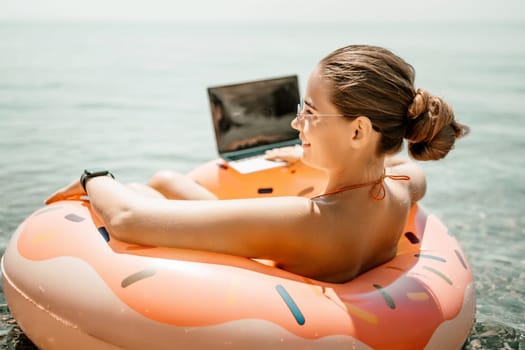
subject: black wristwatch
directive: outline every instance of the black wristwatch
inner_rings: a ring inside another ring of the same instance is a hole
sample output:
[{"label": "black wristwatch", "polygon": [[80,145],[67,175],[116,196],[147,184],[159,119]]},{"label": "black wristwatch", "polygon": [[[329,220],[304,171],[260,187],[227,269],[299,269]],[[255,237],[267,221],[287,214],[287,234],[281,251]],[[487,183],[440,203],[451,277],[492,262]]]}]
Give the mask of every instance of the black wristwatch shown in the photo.
[{"label": "black wristwatch", "polygon": [[86,190],[86,184],[87,180],[94,177],[103,176],[109,176],[114,179],[115,178],[113,174],[107,170],[106,169],[94,168],[87,168],[89,169],[85,169],[80,178],[80,183],[84,190],[84,191],[88,192]]}]

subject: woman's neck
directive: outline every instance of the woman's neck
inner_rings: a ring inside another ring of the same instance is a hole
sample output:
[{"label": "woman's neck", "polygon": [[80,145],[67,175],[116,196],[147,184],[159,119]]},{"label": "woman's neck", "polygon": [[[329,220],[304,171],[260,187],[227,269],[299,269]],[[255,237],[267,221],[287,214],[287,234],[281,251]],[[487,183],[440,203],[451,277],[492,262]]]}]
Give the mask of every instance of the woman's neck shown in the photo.
[{"label": "woman's neck", "polygon": [[328,180],[325,192],[335,191],[341,188],[370,182],[378,180],[384,173],[384,156],[379,157],[375,156],[359,160],[355,160],[345,164],[345,166],[329,169],[327,169]]}]

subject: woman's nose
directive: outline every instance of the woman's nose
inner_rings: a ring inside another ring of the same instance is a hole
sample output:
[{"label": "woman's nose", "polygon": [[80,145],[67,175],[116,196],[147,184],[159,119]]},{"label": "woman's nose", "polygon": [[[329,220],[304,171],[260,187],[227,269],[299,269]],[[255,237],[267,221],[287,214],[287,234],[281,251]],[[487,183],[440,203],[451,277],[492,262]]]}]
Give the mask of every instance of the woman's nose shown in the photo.
[{"label": "woman's nose", "polygon": [[291,127],[296,130],[299,130],[300,126],[299,119],[298,121],[297,115],[291,122]]}]

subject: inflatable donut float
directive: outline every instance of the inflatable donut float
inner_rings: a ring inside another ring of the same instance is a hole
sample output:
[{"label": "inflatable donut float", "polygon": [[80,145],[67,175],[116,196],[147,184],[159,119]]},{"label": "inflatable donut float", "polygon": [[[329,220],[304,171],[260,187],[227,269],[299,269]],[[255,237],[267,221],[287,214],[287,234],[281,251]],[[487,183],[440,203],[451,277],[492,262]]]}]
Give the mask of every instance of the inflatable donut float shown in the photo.
[{"label": "inflatable donut float", "polygon": [[[469,333],[475,316],[475,298],[472,272],[460,246],[441,221],[418,206],[412,208],[394,259],[361,275],[346,283],[338,284],[321,282],[287,272],[260,261],[206,252],[128,244],[114,239],[92,212],[89,201],[59,201],[37,210],[22,223],[13,235],[2,259],[3,288],[11,312],[27,336],[41,349],[137,349],[449,349],[460,349]],[[281,195],[314,195],[322,189],[323,178],[315,171],[297,164],[246,175],[239,174],[217,159],[202,165],[189,175],[222,198],[234,198]]]}]

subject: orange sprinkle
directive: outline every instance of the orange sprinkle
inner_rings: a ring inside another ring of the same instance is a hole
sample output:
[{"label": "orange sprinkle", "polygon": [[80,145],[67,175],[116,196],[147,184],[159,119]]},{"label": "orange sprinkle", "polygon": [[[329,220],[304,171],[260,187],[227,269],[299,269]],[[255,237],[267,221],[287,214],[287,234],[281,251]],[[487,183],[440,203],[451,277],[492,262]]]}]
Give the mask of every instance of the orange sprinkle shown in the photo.
[{"label": "orange sprinkle", "polygon": [[344,303],[348,312],[352,315],[357,317],[365,321],[374,325],[376,325],[379,323],[379,319],[376,315],[369,312],[352,304],[345,302]]},{"label": "orange sprinkle", "polygon": [[410,300],[417,301],[425,301],[429,299],[429,295],[425,292],[409,292],[408,291],[407,296]]},{"label": "orange sprinkle", "polygon": [[53,232],[46,232],[48,233],[43,233],[39,234],[32,238],[32,243],[41,243],[45,241],[49,240],[55,237],[57,233]]}]

